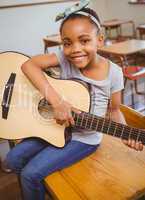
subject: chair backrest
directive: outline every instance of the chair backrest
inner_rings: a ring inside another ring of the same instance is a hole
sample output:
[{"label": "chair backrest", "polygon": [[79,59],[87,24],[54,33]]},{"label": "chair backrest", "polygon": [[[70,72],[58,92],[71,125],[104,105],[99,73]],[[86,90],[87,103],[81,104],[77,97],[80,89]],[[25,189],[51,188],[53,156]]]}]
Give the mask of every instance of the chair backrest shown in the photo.
[{"label": "chair backrest", "polygon": [[128,125],[133,126],[138,128],[142,128],[145,129],[145,116],[144,116],[140,113],[131,108],[127,106],[122,104],[120,107],[121,111],[123,114]]},{"label": "chair backrest", "polygon": [[139,34],[139,39],[145,39],[145,24],[141,25],[140,25],[136,28],[136,32],[140,33]]}]

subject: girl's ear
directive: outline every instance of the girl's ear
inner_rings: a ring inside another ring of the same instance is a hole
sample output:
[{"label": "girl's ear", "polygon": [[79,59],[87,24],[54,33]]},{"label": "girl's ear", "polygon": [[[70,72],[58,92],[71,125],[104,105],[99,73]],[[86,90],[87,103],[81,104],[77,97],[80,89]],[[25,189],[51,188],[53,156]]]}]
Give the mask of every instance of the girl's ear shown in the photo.
[{"label": "girl's ear", "polygon": [[103,45],[104,47],[104,34],[103,33],[99,33],[101,34],[97,35],[97,45],[100,49]]}]

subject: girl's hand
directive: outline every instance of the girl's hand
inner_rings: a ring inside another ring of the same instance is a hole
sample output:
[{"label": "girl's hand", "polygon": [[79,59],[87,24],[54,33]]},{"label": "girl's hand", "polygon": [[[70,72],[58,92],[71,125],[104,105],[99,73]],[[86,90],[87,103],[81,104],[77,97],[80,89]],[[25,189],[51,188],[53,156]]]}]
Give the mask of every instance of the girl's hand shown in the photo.
[{"label": "girl's hand", "polygon": [[57,105],[55,105],[57,106],[53,105],[54,115],[54,119],[56,119],[56,122],[61,125],[65,124],[66,127],[72,125],[72,127],[75,123],[74,120],[72,116],[72,111],[77,112],[75,113],[79,113],[81,112],[77,109],[73,108],[71,104],[64,100],[60,100],[62,101]]},{"label": "girl's hand", "polygon": [[130,140],[122,140],[123,143],[129,147],[134,149],[138,151],[142,151],[143,149],[143,144],[140,142],[138,142],[132,139],[128,139]]}]

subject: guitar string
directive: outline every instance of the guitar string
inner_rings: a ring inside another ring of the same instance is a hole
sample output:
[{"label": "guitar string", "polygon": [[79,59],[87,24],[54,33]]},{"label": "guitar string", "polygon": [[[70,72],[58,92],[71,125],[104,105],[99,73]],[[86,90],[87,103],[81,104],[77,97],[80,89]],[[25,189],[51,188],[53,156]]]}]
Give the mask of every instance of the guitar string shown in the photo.
[{"label": "guitar string", "polygon": [[[126,129],[129,129],[129,132],[131,128],[134,128],[132,129],[138,133],[136,133],[132,132],[131,136],[137,136],[138,134],[145,133],[145,131],[142,129],[138,129],[134,127],[132,127],[118,123],[114,122],[115,121],[107,120],[106,118],[106,120],[108,123],[111,122],[110,124],[113,123],[114,126],[118,125],[118,126],[119,128],[119,129],[117,130],[122,131],[122,129],[123,128],[126,128],[125,129],[126,132],[124,132],[129,134],[128,130]],[[99,120],[101,119],[103,122],[104,118],[98,117],[96,118],[98,118],[97,120],[94,116],[94,118],[95,123]],[[114,128],[113,130],[110,125],[109,129],[111,132],[111,130],[114,131],[115,127]],[[142,138],[145,139],[145,135],[141,135]],[[93,126],[91,127],[96,129],[98,127],[95,126]],[[87,121],[90,122],[88,121],[92,119],[91,118],[89,115],[90,119]],[[86,112],[85,115],[88,115]],[[123,126],[122,127],[121,129],[121,127],[119,127],[119,126]],[[95,115],[91,115],[93,116]]]},{"label": "guitar string", "polygon": [[[97,126],[93,126],[90,128],[95,128],[95,131],[98,126],[99,122],[99,120],[106,121],[106,123],[110,124],[109,128],[108,126],[105,127],[104,125],[103,129],[104,127],[113,132],[117,124],[118,125],[117,132],[118,134],[118,131],[122,132],[122,129],[126,128],[125,129],[124,133],[126,133],[124,134],[128,133],[128,129],[127,131],[128,128],[130,132],[130,128],[133,128],[134,132],[133,131],[131,135],[133,139],[133,136],[137,136],[135,137],[137,138],[141,137],[141,139],[145,139],[143,134],[141,133],[145,133],[142,129],[138,129],[134,127],[129,127],[129,126],[114,122],[114,121],[109,120],[106,118],[99,117],[88,113],[83,112],[83,114],[84,115],[82,116],[87,115],[88,119],[88,121],[89,123],[91,119],[92,121],[91,116],[92,118],[93,116],[94,120],[92,120],[96,122],[94,123],[98,123]],[[112,134],[117,137],[117,136],[121,138],[123,138],[123,135],[125,138],[125,135],[123,134],[119,135],[119,136],[116,134]],[[78,119],[80,120],[77,121],[81,120],[81,124],[82,123],[82,119]],[[101,127],[102,129],[102,125],[100,125]],[[81,116],[82,114],[80,115],[78,116]],[[113,128],[111,127],[114,126]],[[98,117],[96,118],[94,117]],[[110,133],[109,135],[111,135]],[[48,103],[47,104],[48,106]],[[134,133],[135,132],[137,133]],[[141,136],[138,136],[139,135]],[[136,140],[137,142],[137,139]]]},{"label": "guitar string", "polygon": [[[123,124],[119,123],[106,119],[107,123],[109,124],[110,121],[114,126],[118,125],[119,128],[117,128],[121,131],[123,127],[127,129],[129,129],[130,132],[130,128],[134,128],[132,129],[137,132],[142,131],[140,132],[145,133],[145,131],[142,129],[137,128],[128,126]],[[94,118],[96,121],[95,122],[98,120],[103,120],[101,121],[105,120],[101,117]],[[86,112],[85,115],[88,115]],[[90,117],[90,114],[89,115]],[[92,116],[93,116],[93,115],[92,114]],[[91,120],[91,117],[90,118]],[[97,118],[98,118],[98,119],[97,120]],[[108,127],[108,126],[107,125],[107,127]],[[120,126],[122,127],[119,127]],[[127,130],[126,131],[127,133]]]},{"label": "guitar string", "polygon": [[[145,138],[143,134],[142,134],[140,129],[139,132],[137,134],[132,132],[130,138],[128,133],[128,136],[127,134],[123,129],[123,133],[122,130],[125,126],[124,125],[122,129],[120,129],[121,134],[116,131],[116,133],[115,134],[111,134],[111,130],[113,133],[115,129],[113,129],[109,127],[110,133],[108,130],[108,135],[116,136],[117,137],[127,139],[131,138],[135,140],[136,141],[138,141],[145,140]],[[93,130],[96,130],[97,126],[96,126],[91,127],[95,129]],[[101,132],[100,130],[99,132]],[[136,137],[133,137],[134,136]]]},{"label": "guitar string", "polygon": [[[122,128],[126,128],[125,129],[124,133],[128,133],[128,134],[130,133],[126,130],[129,129],[129,132],[131,128],[133,128],[134,131],[139,132],[137,133],[132,132],[131,135],[132,136],[138,136],[139,133],[141,135],[139,136],[143,139],[145,139],[145,135],[143,135],[145,132],[143,129],[135,128],[136,127],[130,127],[130,126],[119,123],[109,120],[106,118],[101,117],[97,116],[94,115],[89,113],[83,112],[80,114],[79,115],[73,112],[72,115],[76,115],[80,117],[81,116],[82,118],[82,114],[88,118],[88,122],[86,123],[90,122],[90,119],[91,121],[93,116],[94,119],[92,120],[96,123],[98,123],[97,126],[98,126],[99,123],[98,122],[99,120],[106,121],[104,124],[108,123],[109,124],[110,124],[109,128],[107,125],[106,128],[107,128],[111,131],[113,132],[114,131],[115,127],[114,128],[114,129],[111,127],[112,125],[115,126],[117,125],[118,126],[117,130],[120,131],[122,131]],[[41,101],[41,104],[38,105],[42,106],[49,106],[48,102],[44,100],[45,101]],[[93,128],[95,128],[95,131],[97,127],[95,126],[90,127]],[[81,120],[81,124],[82,123],[82,119],[80,119],[78,119],[78,122]],[[103,129],[105,127],[104,125]],[[122,136],[124,136],[123,133]],[[110,133],[109,135],[111,135]],[[121,136],[120,138],[122,138]],[[120,127],[121,126],[123,127]]]}]

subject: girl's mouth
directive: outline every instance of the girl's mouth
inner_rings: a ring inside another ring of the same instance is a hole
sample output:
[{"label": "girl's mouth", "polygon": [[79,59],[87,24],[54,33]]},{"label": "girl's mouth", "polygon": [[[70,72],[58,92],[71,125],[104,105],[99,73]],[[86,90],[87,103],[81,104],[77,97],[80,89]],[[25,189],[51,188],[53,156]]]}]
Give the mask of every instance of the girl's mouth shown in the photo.
[{"label": "girl's mouth", "polygon": [[77,62],[84,61],[82,60],[86,59],[87,56],[85,55],[79,55],[77,56],[71,56],[71,60]]}]

